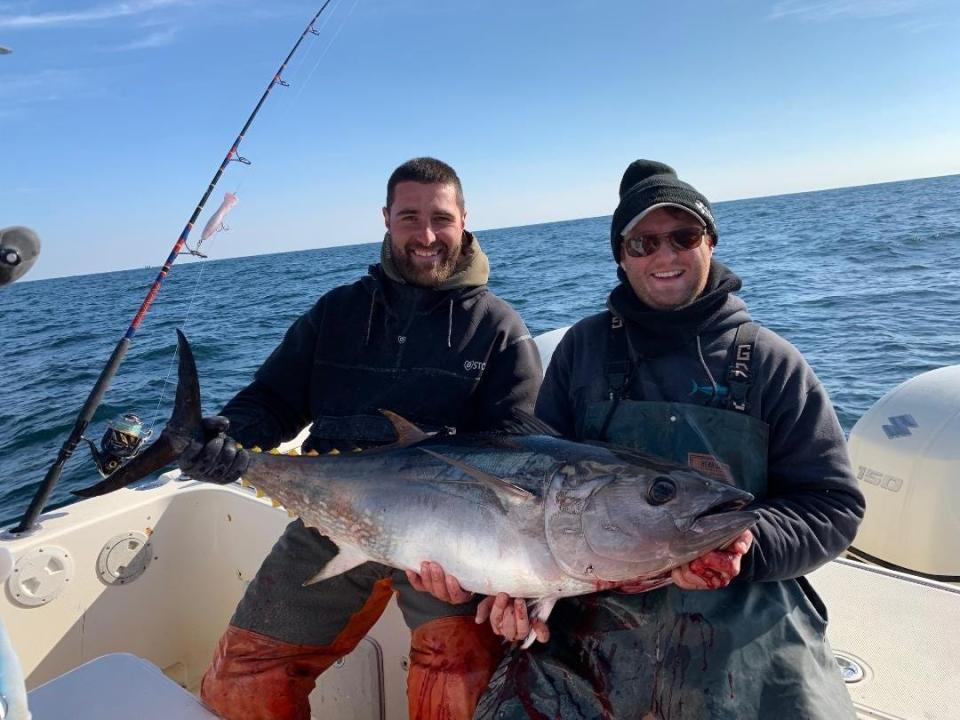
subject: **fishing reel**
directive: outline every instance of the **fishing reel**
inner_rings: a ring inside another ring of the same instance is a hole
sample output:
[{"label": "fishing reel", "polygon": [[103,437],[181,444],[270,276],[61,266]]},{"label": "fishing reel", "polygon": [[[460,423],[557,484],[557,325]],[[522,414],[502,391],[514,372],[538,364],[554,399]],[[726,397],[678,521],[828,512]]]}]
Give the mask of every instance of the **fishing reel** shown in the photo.
[{"label": "fishing reel", "polygon": [[102,477],[106,478],[139,453],[144,443],[151,435],[152,431],[144,431],[143,423],[136,414],[127,413],[109,422],[98,447],[93,441],[85,437],[81,438],[88,443],[95,464]]}]

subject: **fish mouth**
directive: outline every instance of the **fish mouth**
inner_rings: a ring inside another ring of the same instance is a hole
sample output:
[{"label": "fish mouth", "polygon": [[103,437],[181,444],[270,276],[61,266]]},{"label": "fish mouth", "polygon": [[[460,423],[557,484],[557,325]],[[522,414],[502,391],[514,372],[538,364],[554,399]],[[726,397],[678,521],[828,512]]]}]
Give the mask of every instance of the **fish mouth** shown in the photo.
[{"label": "fish mouth", "polygon": [[715,538],[728,536],[732,539],[759,521],[760,516],[757,512],[744,510],[754,498],[751,494],[741,491],[737,491],[739,496],[718,502],[702,512],[689,518],[686,530],[696,533],[704,538]]},{"label": "fish mouth", "polygon": [[709,511],[694,518],[688,526],[688,530],[703,537],[720,538],[728,536],[732,539],[757,523],[760,519],[760,515],[755,511],[727,510],[725,511]]},{"label": "fish mouth", "polygon": [[706,510],[693,518],[693,524],[702,518],[712,515],[727,513],[734,513],[742,509],[748,505],[752,498],[737,498],[719,503]]}]

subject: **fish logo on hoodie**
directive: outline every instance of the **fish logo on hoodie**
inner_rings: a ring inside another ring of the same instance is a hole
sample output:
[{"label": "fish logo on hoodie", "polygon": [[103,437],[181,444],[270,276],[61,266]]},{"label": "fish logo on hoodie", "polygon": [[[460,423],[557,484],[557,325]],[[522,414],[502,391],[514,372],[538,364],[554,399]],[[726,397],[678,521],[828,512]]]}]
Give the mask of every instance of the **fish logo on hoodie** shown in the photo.
[{"label": "fish logo on hoodie", "polygon": [[692,398],[701,394],[709,396],[716,396],[721,398],[726,397],[729,393],[729,386],[719,385],[715,387],[711,385],[700,385],[695,380],[691,380],[692,385],[691,390],[688,396]]}]

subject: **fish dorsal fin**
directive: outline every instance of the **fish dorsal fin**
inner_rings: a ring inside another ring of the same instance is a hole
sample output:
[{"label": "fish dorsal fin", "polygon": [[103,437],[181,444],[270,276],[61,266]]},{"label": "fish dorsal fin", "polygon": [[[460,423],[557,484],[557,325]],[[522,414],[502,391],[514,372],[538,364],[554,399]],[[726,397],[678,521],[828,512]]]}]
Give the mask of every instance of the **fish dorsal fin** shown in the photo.
[{"label": "fish dorsal fin", "polygon": [[536,498],[532,493],[510,482],[481,470],[466,463],[422,447],[420,450],[458,469],[484,486],[493,491],[501,502],[505,501],[511,503],[524,502]]},{"label": "fish dorsal fin", "polygon": [[531,414],[521,410],[512,410],[512,416],[504,425],[505,431],[511,434],[522,435],[542,435],[554,437],[561,437],[561,435],[555,428]]},{"label": "fish dorsal fin", "polygon": [[435,433],[427,433],[423,431],[411,422],[390,410],[380,409],[380,411],[391,423],[397,435],[397,441],[389,446],[392,448],[404,447],[418,443],[432,436]]}]

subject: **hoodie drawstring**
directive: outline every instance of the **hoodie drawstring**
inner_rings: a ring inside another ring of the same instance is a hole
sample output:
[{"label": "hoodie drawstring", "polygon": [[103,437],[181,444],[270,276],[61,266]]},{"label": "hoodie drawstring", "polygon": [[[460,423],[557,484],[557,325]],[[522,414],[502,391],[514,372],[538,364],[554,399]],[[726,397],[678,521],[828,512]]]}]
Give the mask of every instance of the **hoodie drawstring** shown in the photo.
[{"label": "hoodie drawstring", "polygon": [[714,402],[718,395],[718,386],[707,365],[703,356],[700,336],[699,333],[696,337],[696,343],[698,352],[698,356],[701,364],[706,373],[708,379],[712,387],[712,395],[708,402],[709,405]]},{"label": "hoodie drawstring", "polygon": [[[369,345],[372,332],[372,324],[374,318],[377,294],[380,288],[374,288],[371,299],[364,345]],[[450,298],[448,306],[448,324],[447,347],[452,349],[452,335],[454,307],[454,299]]]},{"label": "hoodie drawstring", "polygon": [[374,288],[372,295],[368,319],[368,324],[364,346],[369,345],[371,333],[373,316],[374,315],[376,296],[379,288]]},{"label": "hoodie drawstring", "polygon": [[448,333],[447,344],[448,348],[452,348],[452,333],[453,311],[453,300],[451,297],[449,304],[449,310]]}]

